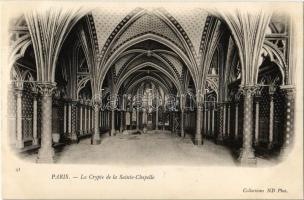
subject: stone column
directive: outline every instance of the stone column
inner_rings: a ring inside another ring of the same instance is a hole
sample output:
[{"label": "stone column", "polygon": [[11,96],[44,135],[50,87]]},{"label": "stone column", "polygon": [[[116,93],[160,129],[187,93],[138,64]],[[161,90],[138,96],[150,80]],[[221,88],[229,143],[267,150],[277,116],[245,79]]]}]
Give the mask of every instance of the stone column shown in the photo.
[{"label": "stone column", "polygon": [[42,112],[41,117],[42,115],[41,130],[41,146],[38,153],[37,162],[42,163],[50,163],[54,162],[54,150],[52,146],[52,96],[53,92],[56,87],[55,86],[56,83],[39,83],[41,84],[37,84],[40,94],[41,92],[42,102]]},{"label": "stone column", "polygon": [[175,117],[175,114],[173,110],[171,114],[172,120],[171,118],[172,124],[172,128],[171,126],[172,130],[171,129],[172,133],[175,133],[175,119],[174,121]]},{"label": "stone column", "polygon": [[210,135],[211,135],[210,132],[210,126],[211,122],[210,124],[211,119],[210,114],[210,105],[208,106],[207,115],[207,134]]},{"label": "stone column", "polygon": [[100,109],[99,114],[99,127],[102,127],[102,111]]},{"label": "stone column", "polygon": [[226,103],[224,103],[223,106],[223,135],[226,139],[227,134],[226,129]]},{"label": "stone column", "polygon": [[84,133],[87,134],[88,133],[87,130],[87,104],[85,101],[84,110]]},{"label": "stone column", "polygon": [[63,121],[64,125],[63,123],[64,129],[64,134],[68,133],[67,132],[66,127],[67,129],[67,107],[65,101],[64,104],[64,123]]},{"label": "stone column", "polygon": [[162,117],[162,124],[163,122],[162,130],[165,130],[165,113],[163,108]]},{"label": "stone column", "polygon": [[199,92],[197,92],[196,101],[197,105],[195,106],[197,106],[196,113],[196,130],[194,142],[195,145],[202,145],[203,143],[202,135],[201,130],[201,122],[202,106],[202,100],[201,98],[203,97],[199,96],[202,94]]},{"label": "stone column", "polygon": [[139,130],[139,110],[137,107],[136,112],[136,130]]},{"label": "stone column", "polygon": [[107,126],[109,130],[111,130],[110,127],[111,129],[110,124],[111,120],[110,115],[111,115],[110,111],[107,111]]},{"label": "stone column", "polygon": [[243,130],[243,145],[238,159],[242,165],[247,165],[256,164],[256,159],[253,148],[252,147],[253,127],[253,97],[257,90],[257,86],[243,86],[240,91],[244,96],[244,109]]},{"label": "stone column", "polygon": [[[155,120],[155,129],[158,130],[158,119],[159,121],[158,117],[159,119],[158,112],[158,103],[156,105],[156,110],[155,115],[156,113]],[[158,100],[156,101],[158,102]]]},{"label": "stone column", "polygon": [[90,108],[90,122],[89,120],[90,126],[90,131],[92,134],[93,136],[94,132],[94,114],[95,116],[94,112],[93,107],[91,102],[90,106],[89,110]]},{"label": "stone column", "polygon": [[227,134],[229,138],[230,135],[230,103],[228,103],[227,106]]},{"label": "stone column", "polygon": [[215,110],[214,112],[215,109],[214,104],[211,108],[212,114],[212,126],[211,133],[212,131],[212,136],[214,136],[215,132]]},{"label": "stone column", "polygon": [[95,114],[94,119],[95,120],[94,127],[94,133],[92,139],[92,144],[95,145],[99,144],[101,143],[100,134],[98,123],[99,125],[99,119],[100,103],[98,102],[94,102],[93,106],[94,110],[94,116]]},{"label": "stone column", "polygon": [[83,133],[83,127],[82,129],[83,123],[82,125],[83,121],[82,109],[83,111],[82,106],[83,108],[82,103],[82,101],[80,101],[79,107],[80,105],[80,109],[79,114],[80,112],[79,121],[79,131],[81,136]]},{"label": "stone column", "polygon": [[129,128],[127,129],[132,130],[132,120],[133,112],[131,111],[129,111]]},{"label": "stone column", "polygon": [[181,112],[181,119],[180,123],[181,129],[181,137],[184,138],[185,137],[184,126],[184,110],[182,107]]},{"label": "stone column", "polygon": [[16,118],[16,132],[17,130],[16,137],[16,147],[19,148],[23,148],[24,146],[22,131],[22,93],[23,85],[20,85],[23,83],[19,83],[15,90],[17,107]]},{"label": "stone column", "polygon": [[37,109],[38,111],[37,106],[37,95],[38,91],[36,87],[34,87],[33,90],[32,95],[33,93],[33,145],[37,145],[39,144],[37,132],[37,116],[38,114]]},{"label": "stone column", "polygon": [[203,128],[204,132],[208,133],[206,132],[208,131],[207,126],[207,103],[205,103],[203,108],[204,116],[203,114],[204,120],[204,127]]},{"label": "stone column", "polygon": [[88,112],[88,118],[87,125],[88,133],[92,134],[91,133],[91,109],[90,102],[88,102],[88,108],[87,106]]},{"label": "stone column", "polygon": [[223,142],[224,129],[223,124],[224,116],[223,118],[224,112],[224,110],[223,103],[218,103],[218,109],[217,107],[218,113],[218,131],[216,141],[217,144],[222,144]]},{"label": "stone column", "polygon": [[71,138],[71,134],[72,120],[72,113],[71,102],[69,102],[68,105],[68,134]]},{"label": "stone column", "polygon": [[254,144],[257,146],[259,143],[259,99],[257,95],[257,98],[255,106],[256,107],[255,110],[256,108],[255,123],[255,137]]},{"label": "stone column", "polygon": [[269,88],[270,102],[270,107],[269,124],[269,138],[268,149],[271,149],[273,146],[273,132],[274,116],[274,103],[273,98],[275,90],[274,86]]},{"label": "stone column", "polygon": [[235,139],[239,138],[238,137],[238,102],[236,102],[235,107]]},{"label": "stone column", "polygon": [[124,111],[121,111],[120,122],[120,133],[122,133],[124,128],[123,125],[124,127]]},{"label": "stone column", "polygon": [[116,110],[112,109],[111,114],[111,128],[110,135],[113,136],[115,135],[115,111]]},{"label": "stone column", "polygon": [[71,114],[71,123],[70,121],[71,130],[70,134],[71,140],[73,143],[77,143],[78,142],[77,129],[77,106],[78,102],[76,100],[72,100],[70,104]]},{"label": "stone column", "polygon": [[294,87],[290,85],[285,85],[287,86],[281,86],[281,88],[283,91],[285,95],[286,111],[285,117],[284,134],[284,139],[280,154],[281,154],[281,158],[283,159],[287,156],[290,151],[292,143],[293,143],[294,119],[294,113],[295,107],[294,109],[295,103],[295,89]]}]

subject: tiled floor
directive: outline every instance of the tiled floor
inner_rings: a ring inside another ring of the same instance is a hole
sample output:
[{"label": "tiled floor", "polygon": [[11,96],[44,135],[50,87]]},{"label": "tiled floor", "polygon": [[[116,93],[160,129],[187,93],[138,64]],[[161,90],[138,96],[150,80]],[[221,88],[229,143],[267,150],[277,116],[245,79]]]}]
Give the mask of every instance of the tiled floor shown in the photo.
[{"label": "tiled floor", "polygon": [[[63,151],[56,153],[56,163],[91,164],[113,164],[118,165],[122,164],[141,165],[193,165],[197,166],[201,165],[236,166],[237,162],[230,152],[225,146],[217,145],[210,141],[205,140],[203,146],[195,146],[189,138],[185,138],[183,139],[170,133],[158,132],[160,133],[151,133],[139,135],[124,135],[120,134],[112,137],[108,136],[104,136],[100,145],[90,145],[90,139],[85,139],[80,141],[79,144],[68,145],[64,147]],[[266,160],[258,159],[258,166],[273,164],[272,162]],[[34,161],[36,155],[29,155],[25,159]]]}]

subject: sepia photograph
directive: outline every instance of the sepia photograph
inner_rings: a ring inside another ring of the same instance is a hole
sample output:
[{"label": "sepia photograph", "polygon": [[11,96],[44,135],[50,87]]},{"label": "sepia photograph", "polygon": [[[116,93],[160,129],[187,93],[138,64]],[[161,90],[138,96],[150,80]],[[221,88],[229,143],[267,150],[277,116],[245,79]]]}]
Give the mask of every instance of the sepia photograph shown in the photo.
[{"label": "sepia photograph", "polygon": [[270,2],[266,3],[220,2],[136,2],[71,1],[1,1],[1,94],[2,191],[2,199],[303,199],[303,2]]}]

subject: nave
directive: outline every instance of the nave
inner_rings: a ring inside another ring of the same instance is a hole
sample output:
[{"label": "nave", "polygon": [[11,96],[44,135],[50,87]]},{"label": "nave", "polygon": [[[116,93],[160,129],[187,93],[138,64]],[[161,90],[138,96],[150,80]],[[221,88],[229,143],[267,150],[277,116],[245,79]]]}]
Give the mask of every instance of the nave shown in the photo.
[{"label": "nave", "polygon": [[[82,140],[76,145],[70,145],[65,147],[56,153],[55,163],[62,164],[96,164],[113,165],[117,166],[124,165],[151,166],[160,165],[195,166],[207,165],[228,167],[229,166],[238,166],[239,164],[233,157],[233,153],[226,146],[219,146],[210,141],[206,141],[203,146],[194,146],[188,134],[184,139],[167,131],[158,131],[157,133],[137,134],[124,135],[120,134],[114,137],[111,137],[106,134],[102,135],[102,145],[91,145],[91,142],[89,138]],[[268,160],[264,158],[258,157],[258,166],[261,167],[276,165],[277,160]],[[30,154],[24,154],[21,158],[34,163],[35,161],[35,153]]]}]

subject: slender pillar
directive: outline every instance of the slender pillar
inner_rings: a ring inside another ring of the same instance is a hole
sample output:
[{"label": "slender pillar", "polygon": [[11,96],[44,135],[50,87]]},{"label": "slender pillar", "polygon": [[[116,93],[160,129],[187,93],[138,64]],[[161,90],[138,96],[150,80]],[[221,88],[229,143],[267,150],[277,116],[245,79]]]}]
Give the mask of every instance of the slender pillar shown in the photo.
[{"label": "slender pillar", "polygon": [[285,96],[286,110],[285,119],[283,145],[280,154],[281,154],[281,158],[284,159],[288,154],[291,148],[290,148],[293,142],[294,121],[294,116],[295,96],[295,90],[293,86],[287,85],[286,86],[282,86],[281,88],[283,91]]},{"label": "slender pillar", "polygon": [[83,127],[82,129],[83,123],[82,125],[83,119],[82,109],[83,111],[82,106],[83,108],[82,104],[82,100],[80,106],[79,104],[80,108],[80,112],[79,110],[80,114],[79,119],[79,131],[81,136],[83,133]]},{"label": "slender pillar", "polygon": [[252,125],[253,119],[253,96],[256,92],[258,87],[254,86],[246,86],[240,89],[244,96],[244,109],[243,130],[243,145],[240,153],[239,160],[242,165],[247,165],[256,164],[256,158],[252,147],[253,127],[253,123]]},{"label": "slender pillar", "polygon": [[235,139],[239,138],[238,137],[238,102],[236,102],[235,107]]},{"label": "slender pillar", "polygon": [[203,115],[204,119],[204,127],[203,128],[204,132],[208,133],[207,132],[207,105],[205,102],[205,105],[203,109],[204,111],[204,117]]},{"label": "slender pillar", "polygon": [[63,124],[64,128],[64,134],[68,133],[67,132],[67,107],[65,102],[64,105],[64,120]]},{"label": "slender pillar", "polygon": [[90,103],[88,103],[88,108],[87,106],[88,112],[88,118],[87,125],[88,123],[87,129],[88,127],[88,133],[92,134],[91,133],[91,110]]},{"label": "slender pillar", "polygon": [[109,130],[111,129],[110,124],[111,120],[110,116],[111,114],[108,110],[107,115],[107,126]]},{"label": "slender pillar", "polygon": [[226,103],[224,103],[223,106],[223,136],[226,137],[227,136],[226,127]]},{"label": "slender pillar", "polygon": [[274,116],[274,103],[273,99],[274,91],[272,90],[273,91],[269,91],[270,97],[270,109],[269,124],[269,138],[268,149],[271,149],[273,146],[273,132]]},{"label": "slender pillar", "polygon": [[216,141],[217,144],[222,144],[223,142],[224,129],[223,124],[224,116],[223,118],[224,112],[224,108],[223,103],[218,103],[218,127],[219,125],[218,130]]},{"label": "slender pillar", "polygon": [[55,88],[55,83],[51,84],[52,83],[41,83],[37,85],[42,97],[42,112],[41,117],[42,115],[41,130],[41,146],[39,150],[37,159],[36,161],[40,163],[49,163],[54,162],[54,150],[52,146],[52,94]]},{"label": "slender pillar", "polygon": [[194,140],[195,144],[196,145],[202,145],[203,143],[201,131],[201,112],[202,114],[200,106],[198,109],[197,107],[196,114],[196,127],[195,142]]},{"label": "slender pillar", "polygon": [[94,110],[94,116],[95,114],[94,119],[95,120],[94,127],[94,132],[92,140],[92,144],[95,145],[99,144],[101,143],[100,134],[98,123],[99,122],[99,118],[100,104],[98,102],[94,102],[93,106]]},{"label": "slender pillar", "polygon": [[89,107],[90,111],[90,122],[89,120],[90,126],[90,131],[93,135],[94,133],[94,114],[95,116],[94,111],[92,107],[92,104],[90,104],[90,109]]},{"label": "slender pillar", "polygon": [[111,114],[111,131],[110,135],[113,136],[115,135],[115,111],[116,110],[112,109]]},{"label": "slender pillar", "polygon": [[120,122],[120,133],[122,133],[124,128],[123,125],[124,127],[124,111],[121,111]]},{"label": "slender pillar", "polygon": [[16,147],[19,148],[23,148],[24,146],[23,138],[22,133],[22,90],[23,89],[19,88],[15,90],[16,94],[17,107],[16,122],[17,129],[16,138]]},{"label": "slender pillar", "polygon": [[77,104],[78,104],[77,100],[72,100],[70,104],[70,112],[71,110],[70,116],[71,114],[70,119],[70,124],[71,128],[70,133],[71,141],[75,143],[79,142],[78,141],[77,130],[77,124],[76,120],[77,114]]},{"label": "slender pillar", "polygon": [[212,112],[212,126],[211,133],[212,131],[212,136],[214,136],[215,132],[215,110],[213,105],[211,109],[213,110],[211,110]]},{"label": "slender pillar", "polygon": [[33,96],[33,143],[31,144],[36,145],[38,145],[39,144],[37,132],[37,113],[38,115],[37,108],[37,92],[38,92],[36,88],[34,89],[33,90],[33,94],[32,92]]},{"label": "slender pillar", "polygon": [[259,99],[257,98],[256,104],[256,108],[255,123],[255,139],[254,144],[257,146],[259,143]]},{"label": "slender pillar", "polygon": [[102,127],[102,111],[100,109],[99,114],[99,127]]},{"label": "slender pillar", "polygon": [[88,133],[87,128],[87,106],[85,103],[84,110],[84,131],[86,135]]},{"label": "slender pillar", "polygon": [[230,135],[230,103],[228,103],[227,106],[227,134],[229,138]]},{"label": "slender pillar", "polygon": [[136,112],[136,130],[139,130],[139,111],[137,107]]},{"label": "slender pillar", "polygon": [[181,109],[181,119],[180,123],[181,129],[181,137],[184,138],[185,137],[184,126],[184,109]]},{"label": "slender pillar", "polygon": [[69,137],[71,134],[72,120],[72,113],[71,102],[69,102],[68,105],[68,131]]},{"label": "slender pillar", "polygon": [[202,107],[202,100],[200,95],[201,95],[200,91],[198,91],[197,94],[196,99],[197,103],[196,107],[197,105],[196,114],[196,132],[194,141],[195,145],[202,145],[203,143],[202,135],[201,130],[201,123]]},{"label": "slender pillar", "polygon": [[165,116],[164,109],[162,115],[162,120],[163,124],[162,129],[165,130],[165,123],[166,119],[165,121]]},{"label": "slender pillar", "polygon": [[173,110],[171,114],[173,115],[171,115],[172,117],[172,133],[175,133],[175,114]]},{"label": "slender pillar", "polygon": [[155,129],[158,130],[158,105],[157,103],[156,109],[156,113],[154,114],[156,114],[155,119]]},{"label": "slender pillar", "polygon": [[211,135],[210,132],[210,123],[211,125],[210,121],[211,123],[210,110],[210,106],[208,106],[207,115],[207,134],[210,135]]}]

